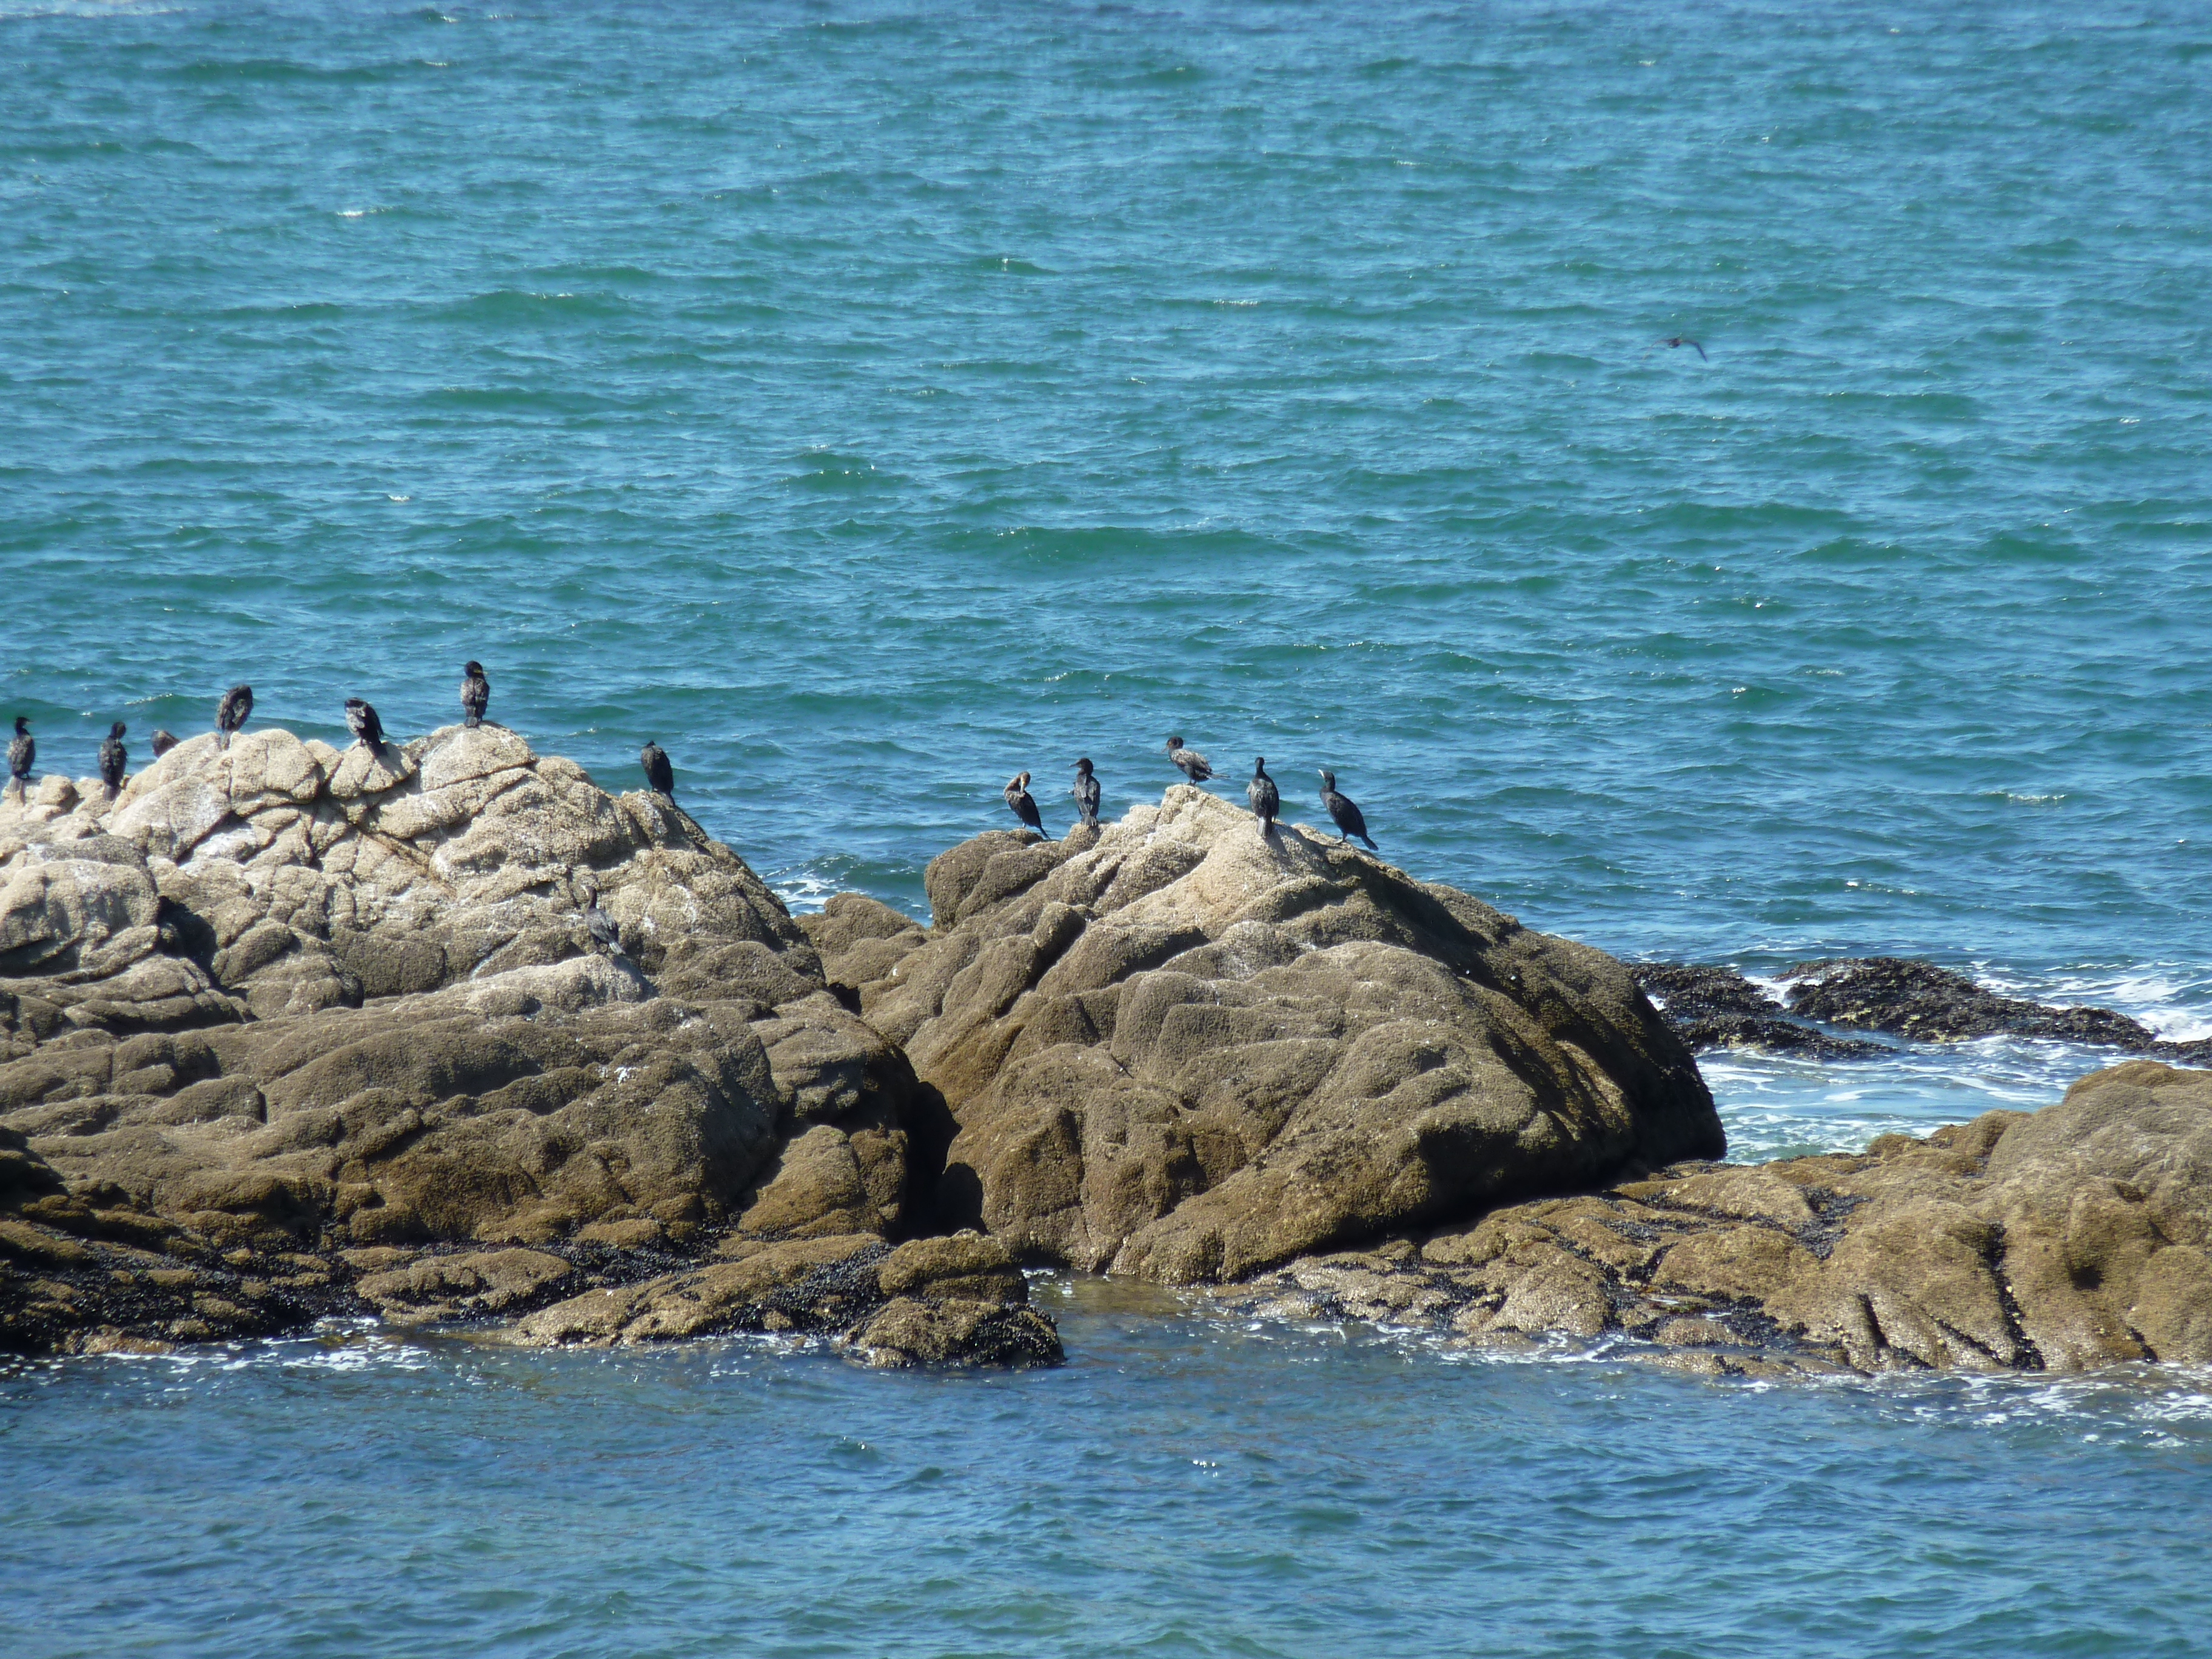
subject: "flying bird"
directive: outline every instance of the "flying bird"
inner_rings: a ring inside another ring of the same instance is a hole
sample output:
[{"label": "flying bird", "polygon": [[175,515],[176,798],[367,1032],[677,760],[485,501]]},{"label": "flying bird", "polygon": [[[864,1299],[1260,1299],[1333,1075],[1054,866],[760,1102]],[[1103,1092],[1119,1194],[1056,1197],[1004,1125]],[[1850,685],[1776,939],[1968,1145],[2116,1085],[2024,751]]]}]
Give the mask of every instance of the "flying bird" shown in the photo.
[{"label": "flying bird", "polygon": [[1698,341],[1680,336],[1675,336],[1661,340],[1658,343],[1670,349],[1687,346],[1695,349],[1702,361],[1710,361],[1706,352]]},{"label": "flying bird", "polygon": [[480,663],[472,659],[465,664],[464,678],[459,686],[459,698],[465,714],[465,725],[471,729],[480,726],[485,714],[490,693],[490,686]]},{"label": "flying bird", "polygon": [[26,796],[37,752],[36,741],[28,732],[27,717],[20,715],[15,718],[14,732],[9,749],[10,776]]},{"label": "flying bird", "polygon": [[1094,775],[1092,762],[1087,757],[1075,763],[1077,775],[1069,793],[1076,800],[1082,825],[1094,829],[1098,826],[1098,815],[1102,793],[1101,787]]},{"label": "flying bird", "polygon": [[111,791],[119,791],[125,776],[127,763],[127,752],[122,740],[127,730],[125,722],[118,721],[112,724],[110,733],[99,747],[99,769],[100,776]]},{"label": "flying bird", "polygon": [[385,743],[380,718],[372,706],[359,697],[349,697],[345,701],[344,712],[348,726],[360,744],[366,746],[374,754],[380,756]]},{"label": "flying bird", "polygon": [[1265,772],[1264,756],[1255,759],[1254,774],[1248,786],[1248,799],[1254,812],[1260,821],[1262,836],[1271,834],[1280,807],[1279,792],[1275,783]]},{"label": "flying bird", "polygon": [[1182,770],[1193,784],[1203,783],[1212,776],[1210,763],[1203,755],[1183,747],[1183,738],[1180,735],[1169,737],[1165,742],[1170,763]]},{"label": "flying bird", "polygon": [[1031,775],[1027,770],[1018,774],[1006,784],[1003,792],[1007,805],[1022,823],[1032,830],[1043,832],[1039,809],[1027,789]]},{"label": "flying bird", "polygon": [[673,800],[673,773],[668,756],[655,742],[648,741],[641,750],[640,759],[649,788]]},{"label": "flying bird", "polygon": [[151,737],[151,747],[153,754],[157,759],[176,746],[180,740],[165,729],[157,728]]},{"label": "flying bird", "polygon": [[234,735],[241,729],[251,713],[254,699],[252,689],[248,684],[233,686],[220,701],[216,715],[216,728],[221,736],[221,746],[227,749]]},{"label": "flying bird", "polygon": [[1322,780],[1322,803],[1341,833],[1340,844],[1347,844],[1355,835],[1371,850],[1378,850],[1368,833],[1362,811],[1356,804],[1336,790],[1334,771],[1322,769],[1319,775]]}]

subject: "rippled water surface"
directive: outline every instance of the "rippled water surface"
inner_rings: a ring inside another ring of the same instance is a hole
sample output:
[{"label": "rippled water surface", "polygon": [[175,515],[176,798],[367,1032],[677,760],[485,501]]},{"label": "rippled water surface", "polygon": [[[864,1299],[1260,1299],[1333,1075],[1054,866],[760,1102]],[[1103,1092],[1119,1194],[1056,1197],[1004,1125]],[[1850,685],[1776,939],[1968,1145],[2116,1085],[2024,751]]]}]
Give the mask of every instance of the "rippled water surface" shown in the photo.
[{"label": "rippled water surface", "polygon": [[[2180,1036],[2212,1031],[2212,20],[2196,4],[1603,5],[388,5],[0,0],[0,715],[31,715],[48,766],[84,774],[109,720],[191,732],[240,678],[270,720],[337,738],[344,696],[368,696],[401,736],[448,720],[460,661],[486,662],[498,716],[623,787],[648,737],[674,755],[680,799],[800,904],[854,884],[918,911],[927,859],[1005,816],[998,785],[1026,767],[1056,828],[1067,763],[1091,755],[1116,812],[1170,782],[1160,739],[1182,732],[1234,781],[1264,751],[1299,817],[1327,764],[1401,864],[1617,952],[1782,967],[1816,954],[1921,951],[2027,994],[2100,1000]],[[488,1355],[464,1345],[278,1345],[220,1362],[74,1364],[1,1383],[0,1609],[38,1585],[42,1651],[365,1650],[1079,1652],[1557,1651],[2155,1652],[2203,1643],[2202,1380],[1753,1391],[1607,1366],[1475,1366],[1361,1340],[1258,1334],[1077,1308],[1068,1372],[1003,1380],[882,1378],[744,1347],[615,1359]],[[1842,1066],[1730,1056],[1708,1066],[1740,1158],[1821,1147],[2049,1098],[2104,1055],[2000,1041]]]},{"label": "rippled water surface", "polygon": [[1355,1333],[1220,1326],[1132,1292],[1046,1284],[1076,1358],[1062,1371],[1005,1377],[881,1375],[733,1341],[637,1354],[549,1356],[336,1336],[179,1360],[79,1362],[0,1382],[0,1598],[37,1584],[38,1653],[994,1655],[1407,1653],[1957,1655],[2201,1653],[2212,1587],[2202,1567],[2212,1457],[2212,1378],[2128,1370],[2096,1379],[1759,1387],[1698,1382],[1617,1364],[1455,1360]]}]

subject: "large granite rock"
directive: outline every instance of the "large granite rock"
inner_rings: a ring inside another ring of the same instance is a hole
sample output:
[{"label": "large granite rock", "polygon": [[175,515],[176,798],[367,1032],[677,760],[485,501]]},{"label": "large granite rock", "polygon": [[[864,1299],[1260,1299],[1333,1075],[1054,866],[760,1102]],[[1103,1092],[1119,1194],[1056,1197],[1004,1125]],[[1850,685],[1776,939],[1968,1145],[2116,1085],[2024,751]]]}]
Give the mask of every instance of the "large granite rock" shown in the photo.
[{"label": "large granite rock", "polygon": [[[236,1255],[253,1283],[295,1279],[265,1264],[312,1252],[317,1273],[368,1304],[491,1314],[549,1293],[562,1275],[522,1273],[519,1250],[571,1245],[641,1252],[640,1271],[720,1238],[902,1237],[924,1208],[951,1126],[900,1053],[829,989],[814,948],[745,863],[659,796],[608,796],[571,762],[540,757],[509,730],[448,727],[403,747],[338,751],[276,729],[183,744],[112,795],[102,786],[49,789],[0,807],[0,1124],[21,1143],[0,1151],[0,1206],[64,1255],[77,1238],[95,1280],[107,1249],[144,1246],[210,1264]],[[423,1267],[434,1294],[406,1303],[409,1263],[351,1261],[362,1249],[448,1253],[457,1244],[506,1248],[501,1267],[471,1290],[466,1268]],[[619,950],[598,950],[584,921],[592,893],[619,928]],[[67,1309],[52,1297],[24,1331],[67,1328]],[[170,1322],[186,1338],[210,1326],[184,1314]],[[150,1314],[128,1329],[160,1340]]]},{"label": "large granite rock", "polygon": [[2081,1369],[2126,1360],[2212,1361],[2212,1073],[2135,1060],[2081,1079],[2060,1103],[2033,1114],[1998,1111],[1921,1139],[1885,1135],[1862,1155],[1801,1158],[1760,1166],[1687,1165],[1601,1194],[1504,1206],[1470,1226],[1294,1264],[1237,1292],[1276,1313],[1343,1315],[1436,1333],[1448,1341],[1513,1346],[1543,1338],[1645,1344],[1627,1350],[1705,1371]]},{"label": "large granite rock", "polygon": [[1467,894],[1416,880],[1368,855],[1291,825],[1264,838],[1251,816],[1197,788],[1180,786],[1112,826],[1049,842],[1025,832],[986,834],[936,859],[926,877],[936,926],[927,933],[887,907],[848,894],[803,923],[872,1024],[904,1045],[921,1079],[940,1090],[959,1123],[939,1190],[945,1219],[983,1227],[1022,1260],[1187,1281],[1239,1278],[1313,1250],[1463,1217],[1502,1200],[1585,1187],[1723,1149],[1714,1106],[1687,1053],[1616,961],[1595,950],[1533,933]]}]

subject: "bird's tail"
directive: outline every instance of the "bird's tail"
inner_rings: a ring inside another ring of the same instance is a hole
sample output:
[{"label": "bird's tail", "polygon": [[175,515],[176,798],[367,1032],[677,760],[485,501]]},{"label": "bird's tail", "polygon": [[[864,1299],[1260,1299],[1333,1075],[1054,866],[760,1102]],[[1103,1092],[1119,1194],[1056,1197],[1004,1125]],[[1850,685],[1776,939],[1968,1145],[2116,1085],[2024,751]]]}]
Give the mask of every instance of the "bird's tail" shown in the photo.
[{"label": "bird's tail", "polygon": [[1379,851],[1379,848],[1370,837],[1363,833],[1360,838],[1370,850]]}]

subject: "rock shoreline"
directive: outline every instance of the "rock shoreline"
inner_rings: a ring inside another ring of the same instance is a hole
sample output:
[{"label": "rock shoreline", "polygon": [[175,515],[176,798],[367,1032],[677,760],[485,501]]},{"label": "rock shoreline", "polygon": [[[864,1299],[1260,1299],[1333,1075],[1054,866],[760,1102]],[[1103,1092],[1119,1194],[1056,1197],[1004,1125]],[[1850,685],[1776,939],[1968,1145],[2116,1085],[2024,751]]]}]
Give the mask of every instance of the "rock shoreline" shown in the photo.
[{"label": "rock shoreline", "polygon": [[118,790],[50,777],[27,802],[0,804],[0,1349],[34,1354],[136,1351],[295,1331],[331,1316],[471,1329],[501,1343],[615,1346],[747,1331],[813,1336],[871,1365],[1038,1364],[1062,1357],[1053,1322],[1030,1304],[1024,1267],[1103,1271],[1189,1285],[1274,1314],[1373,1319],[1470,1345],[1611,1341],[1706,1371],[2078,1367],[2134,1358],[2212,1358],[2212,1077],[2140,1059],[2082,1081],[2063,1103],[1834,1158],[1733,1167],[1690,1045],[1768,1040],[1843,1058],[1856,1029],[1945,1040],[2008,1028],[2179,1054],[2119,1016],[2012,1002],[1921,963],[1807,963],[1784,1006],[1730,970],[1627,966],[1295,824],[1273,828],[1190,786],[1063,841],[996,831],[953,847],[929,866],[930,927],[857,893],[795,919],[740,858],[658,793],[607,794],[580,769],[489,725],[341,752],[275,729],[183,744]]},{"label": "rock shoreline", "polygon": [[1784,986],[1786,1003],[1735,968],[1662,963],[1633,964],[1632,972],[1671,1025],[1693,1051],[1751,1047],[1824,1060],[1867,1058],[1893,1051],[1893,1045],[1838,1034],[1834,1030],[1873,1031],[1913,1042],[1962,1042],[1995,1036],[2013,1036],[2112,1048],[2121,1051],[2190,1065],[2212,1064],[2212,1037],[2179,1042],[2162,1039],[2141,1023],[2112,1011],[2087,1006],[2056,1006],[1993,993],[1961,974],[1917,958],[1825,958],[1784,967],[1772,977]]}]

